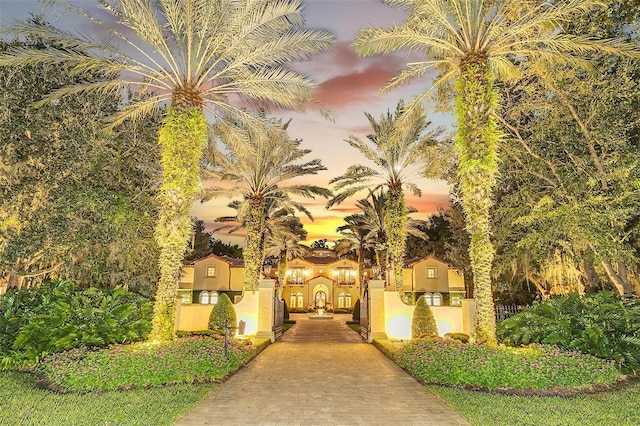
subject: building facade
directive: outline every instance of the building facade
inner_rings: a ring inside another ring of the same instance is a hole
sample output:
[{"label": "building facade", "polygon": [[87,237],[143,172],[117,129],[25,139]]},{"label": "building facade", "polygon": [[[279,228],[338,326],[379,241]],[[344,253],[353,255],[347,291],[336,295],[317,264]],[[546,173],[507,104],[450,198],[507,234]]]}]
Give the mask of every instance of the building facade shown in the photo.
[{"label": "building facade", "polygon": [[[373,276],[370,267],[364,270],[364,283],[360,282],[358,275],[358,263],[352,259],[338,258],[332,250],[316,249],[309,256],[289,260],[282,282],[277,282],[278,289],[289,310],[293,312],[306,312],[322,308],[331,311],[351,312],[360,295],[360,288]],[[220,293],[227,293],[232,301],[237,302],[241,298],[244,280],[244,266],[242,260],[211,254],[184,267],[179,290],[183,303],[215,304]],[[403,282],[405,294],[417,297],[424,295],[428,303],[434,306],[460,306],[465,294],[463,274],[435,257],[429,256],[424,258],[408,260],[404,265]],[[269,277],[276,279],[276,271],[273,267]]]}]

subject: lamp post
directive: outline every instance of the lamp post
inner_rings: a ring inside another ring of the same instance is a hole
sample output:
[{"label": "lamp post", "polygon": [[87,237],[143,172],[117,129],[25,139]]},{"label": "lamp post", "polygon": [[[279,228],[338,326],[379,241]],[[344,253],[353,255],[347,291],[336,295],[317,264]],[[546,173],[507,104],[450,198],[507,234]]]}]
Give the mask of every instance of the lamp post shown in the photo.
[{"label": "lamp post", "polygon": [[372,274],[372,278],[374,279],[378,279],[379,278],[380,270],[380,266],[376,264],[371,267]]}]

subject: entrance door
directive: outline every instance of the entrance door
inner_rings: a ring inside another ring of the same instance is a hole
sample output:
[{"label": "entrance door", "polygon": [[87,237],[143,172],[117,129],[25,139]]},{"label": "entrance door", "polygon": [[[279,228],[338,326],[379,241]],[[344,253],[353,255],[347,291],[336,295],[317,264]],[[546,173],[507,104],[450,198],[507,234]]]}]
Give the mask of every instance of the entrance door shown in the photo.
[{"label": "entrance door", "polygon": [[315,296],[315,304],[316,308],[324,308],[326,305],[326,293],[323,291],[318,291]]}]

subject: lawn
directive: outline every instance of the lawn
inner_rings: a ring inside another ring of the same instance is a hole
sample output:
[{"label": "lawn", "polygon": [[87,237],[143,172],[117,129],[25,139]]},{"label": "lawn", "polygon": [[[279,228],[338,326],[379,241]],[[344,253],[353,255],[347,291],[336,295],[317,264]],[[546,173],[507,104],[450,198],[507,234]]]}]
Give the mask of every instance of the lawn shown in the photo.
[{"label": "lawn", "polygon": [[533,397],[511,396],[472,391],[433,385],[426,386],[460,413],[474,425],[536,426],[549,425],[577,426],[640,425],[640,379],[635,381],[617,390],[590,394],[581,394],[571,398],[555,397]]},{"label": "lawn", "polygon": [[111,391],[80,394],[76,393],[60,394],[38,388],[34,377],[28,373],[10,372],[0,372],[0,425],[45,425],[49,426],[64,425],[80,426],[85,425],[170,425],[208,395],[219,384],[184,384],[161,387],[123,391]]}]

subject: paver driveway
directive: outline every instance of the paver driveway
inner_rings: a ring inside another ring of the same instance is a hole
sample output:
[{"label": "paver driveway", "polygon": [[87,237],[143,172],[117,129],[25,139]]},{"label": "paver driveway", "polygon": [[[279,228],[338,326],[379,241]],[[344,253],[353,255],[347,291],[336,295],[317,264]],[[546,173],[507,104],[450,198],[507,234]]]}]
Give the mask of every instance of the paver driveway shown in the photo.
[{"label": "paver driveway", "polygon": [[176,425],[468,425],[463,418],[369,344],[363,343],[358,334],[346,326],[344,321],[351,316],[337,315],[331,320],[310,320],[307,315],[295,315],[296,325],[284,334],[281,341],[271,345],[192,410],[178,421]]}]

